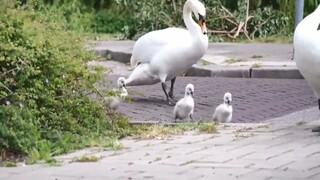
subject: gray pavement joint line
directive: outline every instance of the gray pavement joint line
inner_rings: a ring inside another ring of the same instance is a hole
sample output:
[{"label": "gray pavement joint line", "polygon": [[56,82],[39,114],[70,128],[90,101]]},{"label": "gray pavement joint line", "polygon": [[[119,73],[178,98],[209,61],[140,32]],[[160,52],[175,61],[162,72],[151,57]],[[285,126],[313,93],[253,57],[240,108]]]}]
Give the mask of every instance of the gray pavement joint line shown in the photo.
[{"label": "gray pavement joint line", "polygon": [[274,133],[275,132],[284,130],[289,129],[295,126],[292,126],[294,125],[290,126],[287,126],[275,129],[269,131],[267,132]]},{"label": "gray pavement joint line", "polygon": [[316,176],[320,175],[320,172],[316,172],[316,173],[311,175],[307,177],[306,178],[306,179],[310,179]]},{"label": "gray pavement joint line", "polygon": [[280,169],[291,164],[295,163],[297,161],[292,160],[294,161],[291,161],[287,163],[281,165],[275,168],[276,169]]},{"label": "gray pavement joint line", "polygon": [[[225,152],[230,152],[234,150],[240,149],[244,147],[245,147],[249,146],[255,143],[251,142],[250,143],[246,143],[246,144],[234,147],[226,150]],[[238,140],[240,140],[247,139],[245,138],[241,139]]]},{"label": "gray pavement joint line", "polygon": [[239,159],[247,156],[253,154],[257,152],[255,151],[253,151],[239,156],[237,157],[235,157],[235,159]]},{"label": "gray pavement joint line", "polygon": [[312,167],[308,169],[308,171],[312,171],[312,170],[320,168],[320,164],[317,165]]},{"label": "gray pavement joint line", "polygon": [[242,174],[239,174],[238,177],[241,177],[249,175],[249,174],[257,172],[263,169],[264,168],[256,168],[258,169],[254,169],[251,171],[246,172]]},{"label": "gray pavement joint line", "polygon": [[267,157],[266,159],[267,161],[271,159],[275,158],[288,153],[293,151],[295,149],[290,149],[288,150],[275,155]]},{"label": "gray pavement joint line", "polygon": [[309,154],[306,156],[304,157],[307,158],[308,158],[318,154],[320,154],[320,150],[313,152]]},{"label": "gray pavement joint line", "polygon": [[208,149],[208,147],[205,147],[192,151],[185,153],[187,155],[194,154],[192,153],[200,152],[200,151]]},{"label": "gray pavement joint line", "polygon": [[292,143],[292,140],[285,140],[287,141],[282,141],[282,142],[271,145],[266,147],[265,149],[267,150],[277,146],[280,146],[285,144]]},{"label": "gray pavement joint line", "polygon": [[287,136],[295,133],[293,132],[287,132],[289,133],[282,134],[278,136],[272,138],[271,140],[280,139],[282,137]]}]

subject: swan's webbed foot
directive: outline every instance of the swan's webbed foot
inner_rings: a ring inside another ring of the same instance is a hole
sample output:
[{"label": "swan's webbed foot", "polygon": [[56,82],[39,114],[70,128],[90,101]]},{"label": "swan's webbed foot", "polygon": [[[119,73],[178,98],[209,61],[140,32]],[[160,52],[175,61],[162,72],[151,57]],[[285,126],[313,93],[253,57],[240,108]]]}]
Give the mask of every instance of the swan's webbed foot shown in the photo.
[{"label": "swan's webbed foot", "polygon": [[167,101],[170,106],[175,106],[176,102],[175,103],[172,99],[168,98]]},{"label": "swan's webbed foot", "polygon": [[166,100],[170,106],[174,106],[176,103],[170,98],[169,97],[168,93],[166,91],[166,85],[163,81],[162,86],[162,88],[165,94],[166,98]]},{"label": "swan's webbed foot", "polygon": [[172,91],[169,91],[168,95],[170,99],[177,102],[179,100],[174,96]]}]

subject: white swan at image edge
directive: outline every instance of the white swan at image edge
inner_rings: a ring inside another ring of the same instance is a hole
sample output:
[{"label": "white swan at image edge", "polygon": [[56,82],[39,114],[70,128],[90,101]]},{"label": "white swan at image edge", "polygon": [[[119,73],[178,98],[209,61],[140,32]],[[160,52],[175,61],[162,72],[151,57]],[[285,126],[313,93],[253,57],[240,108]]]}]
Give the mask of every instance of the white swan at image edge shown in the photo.
[{"label": "white swan at image edge", "polygon": [[[294,33],[294,59],[299,70],[302,75],[313,89],[315,95],[318,100],[318,106],[320,110],[320,4],[315,11],[303,19],[297,26]],[[320,132],[320,126],[312,129],[313,132]]]}]

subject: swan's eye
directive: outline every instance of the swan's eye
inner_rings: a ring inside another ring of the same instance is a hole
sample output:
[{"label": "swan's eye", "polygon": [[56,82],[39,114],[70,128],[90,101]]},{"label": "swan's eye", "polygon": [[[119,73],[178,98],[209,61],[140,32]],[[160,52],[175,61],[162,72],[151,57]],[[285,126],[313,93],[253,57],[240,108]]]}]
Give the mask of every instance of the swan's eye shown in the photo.
[{"label": "swan's eye", "polygon": [[205,22],[206,18],[205,14],[204,16],[198,13],[199,17],[199,21],[201,21]]}]

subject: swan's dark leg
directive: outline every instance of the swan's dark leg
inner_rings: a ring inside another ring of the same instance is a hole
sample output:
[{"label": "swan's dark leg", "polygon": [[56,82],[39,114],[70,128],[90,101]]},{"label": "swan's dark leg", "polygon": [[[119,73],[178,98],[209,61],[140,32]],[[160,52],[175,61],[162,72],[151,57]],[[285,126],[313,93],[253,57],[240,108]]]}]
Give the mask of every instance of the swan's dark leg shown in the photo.
[{"label": "swan's dark leg", "polygon": [[189,115],[189,116],[192,122],[194,122],[192,114]]},{"label": "swan's dark leg", "polygon": [[[318,126],[314,128],[313,127],[312,132],[320,132],[320,126]],[[320,99],[318,99],[318,107],[320,111]]]},{"label": "swan's dark leg", "polygon": [[162,88],[164,92],[166,97],[166,102],[167,100],[168,104],[173,106],[174,105],[176,104],[173,102],[172,101],[169,97],[168,93],[166,91],[166,86],[165,82],[162,82]]},{"label": "swan's dark leg", "polygon": [[172,100],[176,100],[175,96],[173,95],[173,91],[176,78],[175,76],[171,81],[171,85],[170,90],[168,94],[169,96]]}]

